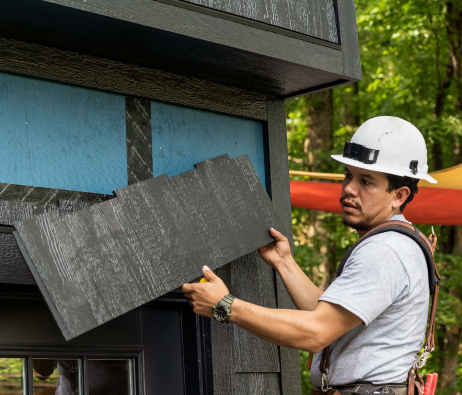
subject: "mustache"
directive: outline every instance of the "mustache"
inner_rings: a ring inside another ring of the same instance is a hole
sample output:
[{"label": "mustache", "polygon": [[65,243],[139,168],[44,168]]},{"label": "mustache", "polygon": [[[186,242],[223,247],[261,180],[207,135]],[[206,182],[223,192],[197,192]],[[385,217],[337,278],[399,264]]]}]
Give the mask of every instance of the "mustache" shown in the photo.
[{"label": "mustache", "polygon": [[[351,201],[352,205],[353,203],[355,207],[359,210],[361,210],[362,207],[361,204],[353,202],[354,201]],[[343,196],[342,196],[339,201],[340,201],[341,205],[348,197],[347,195]]]}]

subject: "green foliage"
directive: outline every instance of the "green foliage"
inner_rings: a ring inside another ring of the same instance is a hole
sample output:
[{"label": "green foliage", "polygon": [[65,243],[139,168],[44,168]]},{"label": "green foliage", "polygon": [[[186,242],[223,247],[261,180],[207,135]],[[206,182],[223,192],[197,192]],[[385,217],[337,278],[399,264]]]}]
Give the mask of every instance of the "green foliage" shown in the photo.
[{"label": "green foliage", "polygon": [[[449,40],[446,28],[446,0],[356,0],[356,9],[363,78],[357,89],[352,85],[336,88],[333,92],[334,122],[333,148],[321,152],[316,158],[316,170],[322,172],[343,173],[343,165],[330,159],[330,155],[341,153],[345,142],[350,139],[356,128],[347,123],[347,113],[356,115],[360,123],[375,116],[388,115],[401,117],[411,122],[423,133],[427,143],[430,170],[434,169],[433,147],[438,144],[441,149],[442,166],[446,168],[459,163],[462,157],[460,150],[462,139],[462,115],[457,107],[457,87],[456,83],[447,84],[447,90],[441,95],[444,105],[438,110],[434,109],[439,92],[452,77],[446,74],[449,57]],[[321,278],[316,269],[322,260],[321,247],[333,241],[336,247],[335,258],[338,263],[349,246],[357,239],[357,235],[343,226],[340,215],[322,213],[322,226],[328,236],[308,233],[312,211],[294,207],[292,211],[295,251],[295,258],[307,275],[316,283],[320,284]],[[436,337],[441,346],[445,344],[445,331],[454,326],[462,327],[462,258],[451,254],[438,253],[436,257],[443,281],[439,299],[437,318],[438,327]],[[305,138],[309,127],[308,108],[317,106],[309,96],[286,101],[287,119],[287,133],[289,145],[289,165],[291,170],[308,170],[306,158]],[[444,352],[438,346],[422,373],[440,372]],[[303,393],[308,395],[312,388],[309,374],[306,370],[307,352],[301,352],[302,383]],[[459,350],[451,350],[459,353],[459,364],[456,389],[449,388],[441,391],[441,395],[462,392],[462,357]],[[442,242],[447,236],[447,227],[434,226]],[[426,234],[431,234],[430,226],[418,226]],[[304,179],[299,176],[292,179]]]}]

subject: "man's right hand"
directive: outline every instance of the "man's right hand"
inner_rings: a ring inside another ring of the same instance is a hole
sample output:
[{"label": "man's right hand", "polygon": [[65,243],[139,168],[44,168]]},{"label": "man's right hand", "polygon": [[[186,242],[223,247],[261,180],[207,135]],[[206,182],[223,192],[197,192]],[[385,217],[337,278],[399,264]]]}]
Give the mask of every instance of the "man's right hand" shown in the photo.
[{"label": "man's right hand", "polygon": [[293,260],[289,243],[287,238],[273,228],[270,228],[270,234],[274,237],[275,241],[264,246],[258,249],[258,253],[262,259],[276,270],[283,265],[292,261]]}]

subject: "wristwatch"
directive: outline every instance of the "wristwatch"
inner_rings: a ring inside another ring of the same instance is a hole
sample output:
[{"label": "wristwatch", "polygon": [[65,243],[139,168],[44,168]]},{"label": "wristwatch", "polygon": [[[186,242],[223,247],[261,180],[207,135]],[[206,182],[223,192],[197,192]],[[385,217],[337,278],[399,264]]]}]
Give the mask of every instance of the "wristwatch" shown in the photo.
[{"label": "wristwatch", "polygon": [[231,305],[234,301],[235,297],[229,294],[223,297],[217,304],[212,307],[213,316],[216,321],[223,323],[228,323],[231,316]]}]

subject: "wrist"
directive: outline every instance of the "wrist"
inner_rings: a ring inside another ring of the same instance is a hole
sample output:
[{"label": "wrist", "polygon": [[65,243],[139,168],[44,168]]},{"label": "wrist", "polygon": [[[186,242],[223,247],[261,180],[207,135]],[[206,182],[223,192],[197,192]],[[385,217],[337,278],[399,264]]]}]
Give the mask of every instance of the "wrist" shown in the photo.
[{"label": "wrist", "polygon": [[279,272],[278,273],[282,275],[282,273],[291,269],[291,268],[295,266],[293,265],[298,266],[292,256],[289,257],[285,259],[283,259],[277,263],[274,267],[275,270]]}]

